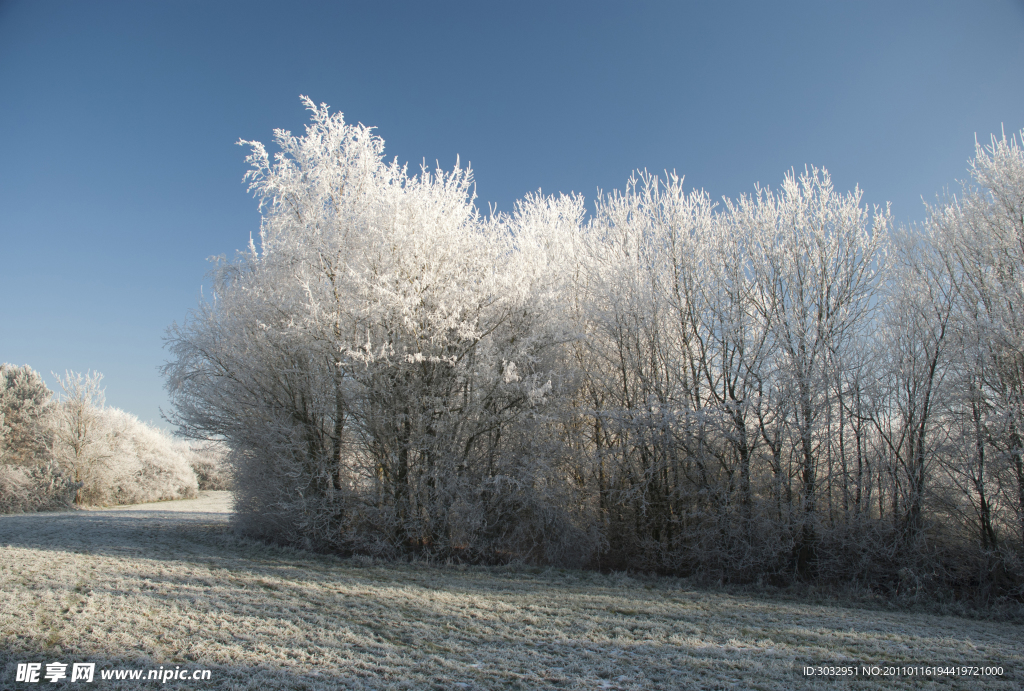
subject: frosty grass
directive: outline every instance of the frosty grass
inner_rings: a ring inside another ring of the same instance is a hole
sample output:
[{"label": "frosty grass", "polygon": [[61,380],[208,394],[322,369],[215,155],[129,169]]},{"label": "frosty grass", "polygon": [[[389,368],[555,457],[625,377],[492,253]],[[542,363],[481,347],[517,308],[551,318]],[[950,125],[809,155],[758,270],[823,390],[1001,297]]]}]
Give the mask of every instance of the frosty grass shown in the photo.
[{"label": "frosty grass", "polygon": [[[696,591],[675,579],[636,578],[577,571],[440,567],[321,556],[237,539],[229,531],[230,494],[204,491],[199,499],[64,513],[0,516],[0,688],[331,689],[564,689],[1016,688],[1024,674],[1024,627],[1014,624],[795,603]],[[837,663],[855,660],[927,663],[997,662],[1013,674],[1010,679],[912,679],[851,682],[801,678],[795,663],[807,660]],[[14,684],[17,662],[96,662],[97,682]],[[100,682],[99,669],[153,667],[211,668],[212,682]]]}]

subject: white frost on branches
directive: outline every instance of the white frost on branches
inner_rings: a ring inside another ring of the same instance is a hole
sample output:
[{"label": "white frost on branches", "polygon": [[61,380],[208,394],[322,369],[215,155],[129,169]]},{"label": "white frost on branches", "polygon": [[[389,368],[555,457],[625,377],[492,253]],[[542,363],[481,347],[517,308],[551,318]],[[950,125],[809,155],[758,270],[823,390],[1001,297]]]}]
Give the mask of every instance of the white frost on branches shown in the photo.
[{"label": "white frost on branches", "polygon": [[323,549],[495,561],[515,559],[637,567],[736,579],[848,578],[860,574],[922,589],[924,563],[936,579],[974,578],[951,555],[968,543],[1012,571],[1005,544],[1024,545],[1024,161],[1015,138],[979,147],[963,194],[936,206],[923,228],[894,230],[888,209],[865,209],[860,191],[837,193],[826,170],[787,174],[781,185],[717,205],[702,191],[686,191],[680,176],[637,173],[623,190],[600,196],[589,220],[580,196],[529,194],[508,214],[479,214],[469,168],[409,170],[383,157],[383,140],[304,98],[312,119],[302,136],[276,130],[277,154],[252,141],[247,180],[263,214],[259,243],[215,269],[215,296],[169,332],[168,384],[180,430],[193,437],[225,440],[232,450],[239,524],[254,534]]}]

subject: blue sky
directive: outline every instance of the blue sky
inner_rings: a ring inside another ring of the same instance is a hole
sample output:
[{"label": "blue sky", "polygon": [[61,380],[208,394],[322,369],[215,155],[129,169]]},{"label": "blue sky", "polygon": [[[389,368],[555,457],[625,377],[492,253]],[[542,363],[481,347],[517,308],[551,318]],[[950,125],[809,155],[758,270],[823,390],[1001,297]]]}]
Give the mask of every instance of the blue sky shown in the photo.
[{"label": "blue sky", "polygon": [[231,255],[259,231],[257,205],[242,185],[246,149],[234,145],[241,138],[270,142],[274,127],[300,131],[307,119],[300,93],[345,113],[347,120],[377,127],[389,158],[453,166],[457,154],[474,169],[480,206],[507,210],[528,191],[579,192],[592,201],[597,189],[622,188],[632,169],[674,170],[716,199],[752,191],[756,182],[777,186],[789,168],[825,166],[841,191],[860,185],[869,204],[891,203],[897,221],[923,220],[923,203],[965,177],[975,138],[1024,129],[1024,2],[1007,0],[888,2],[333,2],[0,2],[0,361],[30,365],[43,373],[93,369],[104,373],[108,402],[158,424],[166,398],[158,368],[164,361],[163,332],[197,304],[210,255]]}]

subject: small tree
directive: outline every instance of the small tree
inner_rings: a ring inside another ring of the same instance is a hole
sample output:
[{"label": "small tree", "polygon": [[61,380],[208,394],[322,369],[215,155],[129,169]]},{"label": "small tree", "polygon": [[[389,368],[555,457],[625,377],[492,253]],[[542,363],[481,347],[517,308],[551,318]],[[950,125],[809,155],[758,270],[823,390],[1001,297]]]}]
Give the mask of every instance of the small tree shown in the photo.
[{"label": "small tree", "polygon": [[26,365],[20,367],[6,363],[0,365],[0,462],[28,466],[46,461],[47,445],[45,420],[49,409],[52,393],[46,386],[38,372]]},{"label": "small tree", "polygon": [[[54,451],[57,460],[71,469],[75,483],[86,484],[96,465],[105,462],[96,428],[99,421],[99,413],[104,403],[104,392],[100,384],[103,374],[91,372],[85,374],[67,371],[63,377],[54,374],[62,391],[57,405],[53,408],[51,425]],[[75,502],[81,503],[84,499],[81,488],[76,494]]]},{"label": "small tree", "polygon": [[54,460],[51,453],[52,433],[50,424],[54,405],[51,401],[52,394],[43,382],[41,376],[27,365],[20,367],[4,363],[0,368],[0,513],[60,509],[68,507],[77,487]]}]

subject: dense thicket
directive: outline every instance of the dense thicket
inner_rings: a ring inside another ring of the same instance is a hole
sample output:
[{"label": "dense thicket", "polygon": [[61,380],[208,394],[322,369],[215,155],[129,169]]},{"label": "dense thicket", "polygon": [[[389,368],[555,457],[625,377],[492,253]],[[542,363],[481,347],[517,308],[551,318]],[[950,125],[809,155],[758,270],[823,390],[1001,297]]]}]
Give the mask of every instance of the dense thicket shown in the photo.
[{"label": "dense thicket", "polygon": [[409,172],[383,159],[383,141],[306,100],[314,118],[302,137],[278,130],[276,157],[253,141],[249,179],[264,212],[260,244],[216,269],[214,298],[169,332],[168,384],[181,430],[194,437],[225,439],[232,450],[240,528],[264,537],[328,550],[639,568],[737,581],[855,580],[900,590],[935,587],[1021,595],[1024,542],[1024,316],[1024,154],[1013,138],[979,147],[963,192],[933,207],[923,227],[894,230],[886,210],[863,208],[860,191],[844,194],[817,168],[786,176],[781,186],[715,205],[703,192],[685,192],[681,178],[638,175],[622,191],[600,197],[589,221],[578,197],[528,195],[511,215],[480,216],[474,204],[469,170]]},{"label": "dense thicket", "polygon": [[29,367],[0,364],[0,513],[64,509],[76,504],[126,504],[195,497],[199,488],[226,489],[227,477],[217,448],[194,448],[116,408],[104,407],[99,374],[70,374],[58,379],[62,392],[56,401],[38,373]]},{"label": "dense thicket", "polygon": [[54,463],[49,453],[49,422],[52,406],[52,394],[38,373],[27,366],[19,367],[4,362],[0,367],[0,513],[61,509],[70,505],[77,487],[69,473]]}]

